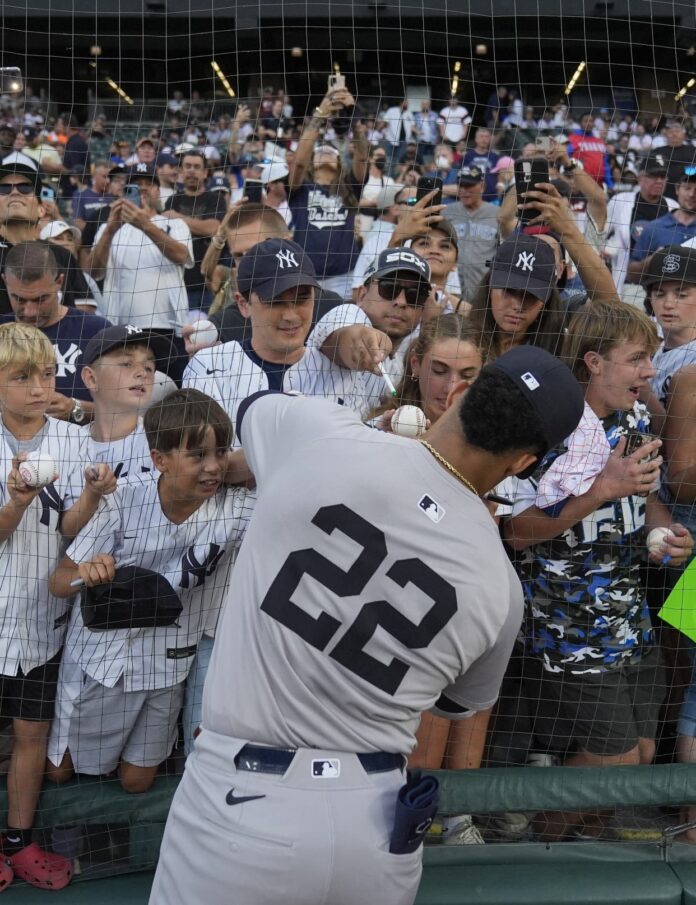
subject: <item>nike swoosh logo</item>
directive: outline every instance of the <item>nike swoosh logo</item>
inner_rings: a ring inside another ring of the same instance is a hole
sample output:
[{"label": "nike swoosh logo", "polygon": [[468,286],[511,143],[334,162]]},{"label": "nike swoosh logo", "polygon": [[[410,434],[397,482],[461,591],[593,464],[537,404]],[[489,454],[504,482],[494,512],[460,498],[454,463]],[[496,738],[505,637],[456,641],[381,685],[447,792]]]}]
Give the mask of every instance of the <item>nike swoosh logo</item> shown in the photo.
[{"label": "nike swoosh logo", "polygon": [[206,371],[208,375],[216,373],[222,372],[222,369],[218,369],[212,368],[214,369],[206,369]]},{"label": "nike swoosh logo", "polygon": [[264,798],[266,797],[265,795],[243,796],[234,796],[234,789],[231,789],[227,794],[226,799],[226,803],[231,806],[237,805],[246,802]]}]

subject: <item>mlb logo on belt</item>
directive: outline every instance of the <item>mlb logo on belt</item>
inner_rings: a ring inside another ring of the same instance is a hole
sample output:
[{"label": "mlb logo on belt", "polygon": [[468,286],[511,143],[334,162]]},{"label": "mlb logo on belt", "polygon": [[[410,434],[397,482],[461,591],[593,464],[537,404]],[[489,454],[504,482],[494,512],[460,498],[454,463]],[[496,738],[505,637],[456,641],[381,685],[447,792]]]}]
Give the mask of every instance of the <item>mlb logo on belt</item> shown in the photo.
[{"label": "mlb logo on belt", "polygon": [[340,759],[329,758],[323,759],[313,759],[311,762],[311,777],[320,779],[325,778],[338,778],[340,775]]}]

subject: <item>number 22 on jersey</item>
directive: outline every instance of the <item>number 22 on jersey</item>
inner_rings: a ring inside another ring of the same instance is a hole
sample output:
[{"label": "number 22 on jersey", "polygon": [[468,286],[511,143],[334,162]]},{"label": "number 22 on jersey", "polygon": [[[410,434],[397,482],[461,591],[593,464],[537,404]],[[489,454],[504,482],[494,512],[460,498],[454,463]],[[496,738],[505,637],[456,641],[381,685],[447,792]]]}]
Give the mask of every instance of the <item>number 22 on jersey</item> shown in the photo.
[{"label": "number 22 on jersey", "polygon": [[[389,555],[384,533],[345,505],[339,504],[320,508],[311,522],[329,536],[337,529],[363,549],[349,568],[345,571],[314,549],[302,549],[290,553],[272,583],[261,605],[261,610],[295,633],[318,650],[325,652],[344,623],[324,611],[316,619],[291,600],[303,577],[308,575],[338,598],[360,596]],[[456,589],[417,557],[396,560],[389,567],[385,575],[394,584],[394,596],[411,583],[434,602],[418,623],[411,621],[387,600],[373,600],[362,604],[357,616],[340,639],[328,652],[329,656],[372,685],[391,695],[395,694],[410,666],[396,655],[386,664],[367,653],[365,647],[379,627],[407,649],[426,649],[457,611]]]}]

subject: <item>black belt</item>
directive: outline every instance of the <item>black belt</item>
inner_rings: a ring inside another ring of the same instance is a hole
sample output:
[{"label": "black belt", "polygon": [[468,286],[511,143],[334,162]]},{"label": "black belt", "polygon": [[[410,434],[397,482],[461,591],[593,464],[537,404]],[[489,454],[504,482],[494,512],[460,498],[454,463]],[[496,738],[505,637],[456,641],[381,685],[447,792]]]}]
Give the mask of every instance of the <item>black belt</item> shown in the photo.
[{"label": "black belt", "polygon": [[[235,758],[235,764],[238,770],[284,775],[296,755],[296,749],[286,748],[275,748],[246,744]],[[399,754],[380,752],[373,753],[357,753],[356,755],[364,769],[368,773],[377,773],[390,771],[396,769],[402,769],[405,763],[403,756]],[[317,751],[317,758],[321,756]]]}]

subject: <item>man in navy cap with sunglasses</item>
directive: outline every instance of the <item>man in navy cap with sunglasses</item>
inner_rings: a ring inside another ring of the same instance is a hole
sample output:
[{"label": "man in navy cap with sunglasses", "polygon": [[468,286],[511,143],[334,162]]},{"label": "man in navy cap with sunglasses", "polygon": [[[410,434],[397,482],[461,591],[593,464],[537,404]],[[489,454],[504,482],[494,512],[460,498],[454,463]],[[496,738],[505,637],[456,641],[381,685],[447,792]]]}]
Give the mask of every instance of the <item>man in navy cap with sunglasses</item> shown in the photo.
[{"label": "man in navy cap with sunglasses", "polygon": [[690,239],[696,238],[696,163],[684,167],[676,188],[678,208],[646,225],[637,240],[631,254],[631,261],[628,271],[628,281],[640,282],[643,274],[648,268],[652,255],[660,248],[672,245],[680,245]]}]

